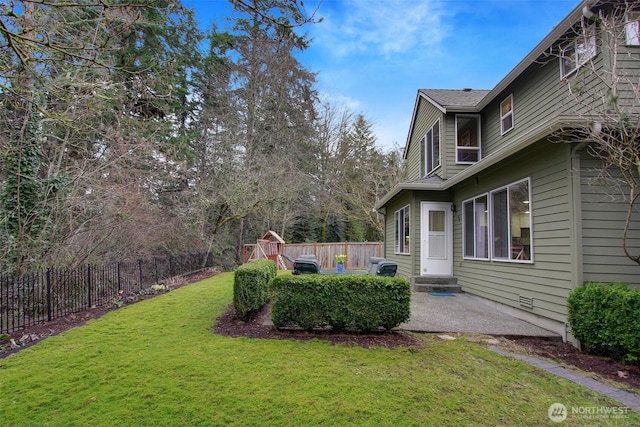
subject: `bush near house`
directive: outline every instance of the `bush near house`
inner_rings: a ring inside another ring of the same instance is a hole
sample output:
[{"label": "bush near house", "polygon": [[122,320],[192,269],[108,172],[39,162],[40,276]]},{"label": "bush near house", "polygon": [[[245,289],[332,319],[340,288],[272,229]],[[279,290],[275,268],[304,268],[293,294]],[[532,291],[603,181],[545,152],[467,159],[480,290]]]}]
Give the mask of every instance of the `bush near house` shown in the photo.
[{"label": "bush near house", "polygon": [[235,271],[233,291],[233,303],[238,316],[244,320],[248,320],[251,315],[256,312],[267,302],[269,294],[269,284],[272,279],[276,277],[277,269],[275,262],[268,260],[256,260],[238,267]]},{"label": "bush near house", "polygon": [[306,330],[329,326],[335,331],[350,329],[366,332],[374,331],[381,327],[390,330],[410,318],[410,299],[411,295],[410,284],[403,278],[387,278],[363,275],[339,276],[301,275],[303,276],[279,276],[271,282],[272,298],[272,321],[276,327],[298,326]]},{"label": "bush near house", "polygon": [[574,289],[570,294],[568,300],[568,320],[574,336],[579,340],[584,350],[590,353],[610,357],[628,364],[640,364],[640,291],[630,289],[628,285],[619,283],[603,284],[590,282],[579,288]]}]

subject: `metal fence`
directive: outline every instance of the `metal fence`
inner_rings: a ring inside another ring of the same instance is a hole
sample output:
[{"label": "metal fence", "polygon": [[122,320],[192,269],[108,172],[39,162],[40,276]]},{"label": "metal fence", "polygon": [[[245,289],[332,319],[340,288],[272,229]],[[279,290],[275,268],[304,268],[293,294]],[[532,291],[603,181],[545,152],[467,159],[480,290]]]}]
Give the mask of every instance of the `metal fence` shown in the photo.
[{"label": "metal fence", "polygon": [[0,333],[10,333],[29,326],[50,321],[57,318],[107,304],[115,299],[138,293],[168,279],[215,266],[213,256],[208,253],[195,253],[127,262],[116,262],[104,265],[87,265],[79,268],[66,270],[53,268],[16,276],[0,273]]}]

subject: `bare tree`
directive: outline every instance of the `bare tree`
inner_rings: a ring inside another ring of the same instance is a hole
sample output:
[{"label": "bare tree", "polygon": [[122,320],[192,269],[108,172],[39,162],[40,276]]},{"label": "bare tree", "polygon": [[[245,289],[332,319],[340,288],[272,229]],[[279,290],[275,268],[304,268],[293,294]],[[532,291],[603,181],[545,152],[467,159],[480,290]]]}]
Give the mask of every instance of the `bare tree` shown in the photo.
[{"label": "bare tree", "polygon": [[627,257],[640,265],[640,253],[631,236],[634,221],[638,221],[640,189],[640,60],[636,50],[628,44],[638,44],[640,15],[637,2],[611,1],[600,4],[598,8],[591,11],[567,35],[556,47],[555,52],[567,73],[563,83],[566,87],[566,95],[564,116],[571,119],[555,136],[558,141],[585,144],[589,154],[600,161],[602,165],[591,184],[607,190],[613,198],[626,201],[627,211],[623,232],[622,247]]}]

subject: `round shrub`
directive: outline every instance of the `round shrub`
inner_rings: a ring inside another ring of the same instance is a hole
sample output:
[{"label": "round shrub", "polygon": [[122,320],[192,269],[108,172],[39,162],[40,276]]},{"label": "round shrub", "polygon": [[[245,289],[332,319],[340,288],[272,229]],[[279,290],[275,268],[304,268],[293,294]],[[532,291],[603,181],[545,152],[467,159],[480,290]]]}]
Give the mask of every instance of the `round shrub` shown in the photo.
[{"label": "round shrub", "polygon": [[579,288],[574,289],[570,294],[568,300],[568,320],[573,334],[581,343],[583,350],[590,353],[609,357],[627,364],[640,364],[640,291],[630,289],[628,285],[619,283],[603,284],[590,282]]}]

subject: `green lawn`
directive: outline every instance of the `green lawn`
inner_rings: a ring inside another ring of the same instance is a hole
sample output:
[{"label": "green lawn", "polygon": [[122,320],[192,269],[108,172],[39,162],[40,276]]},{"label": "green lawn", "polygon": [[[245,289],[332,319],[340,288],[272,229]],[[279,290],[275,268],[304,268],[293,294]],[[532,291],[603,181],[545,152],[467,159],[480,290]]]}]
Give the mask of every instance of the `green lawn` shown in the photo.
[{"label": "green lawn", "polygon": [[[460,339],[445,343],[425,334],[425,347],[418,349],[367,349],[318,341],[268,340],[221,337],[210,331],[215,318],[223,312],[232,299],[232,274],[225,273],[119,310],[58,336],[49,338],[0,362],[0,426],[189,426],[234,425],[243,426],[374,425],[378,426],[471,425],[554,425],[546,415],[551,403],[559,402],[569,407],[620,406],[615,402],[520,362],[498,355],[479,344]],[[640,425],[640,416],[634,412],[625,420],[597,420],[602,425]],[[570,417],[560,425],[597,425],[592,421]]]}]

